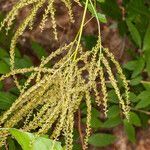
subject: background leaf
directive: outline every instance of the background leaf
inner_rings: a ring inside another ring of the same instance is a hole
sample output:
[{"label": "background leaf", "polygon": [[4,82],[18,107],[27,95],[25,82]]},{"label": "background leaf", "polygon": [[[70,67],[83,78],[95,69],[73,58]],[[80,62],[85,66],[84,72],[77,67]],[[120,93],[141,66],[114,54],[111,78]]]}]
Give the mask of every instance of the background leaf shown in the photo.
[{"label": "background leaf", "polygon": [[116,137],[110,134],[106,134],[98,133],[97,134],[93,134],[89,139],[89,144],[90,144],[97,147],[102,147],[107,146],[113,143],[116,139]]},{"label": "background leaf", "polygon": [[8,92],[0,92],[0,109],[3,110],[7,110],[12,104],[16,99],[17,97],[14,95]]},{"label": "background leaf", "polygon": [[145,55],[146,63],[146,69],[150,75],[150,64],[149,66],[150,62],[150,23],[149,25],[146,32],[144,39],[143,46],[143,50]]},{"label": "background leaf", "polygon": [[140,35],[134,24],[129,20],[126,20],[127,25],[133,40],[139,48],[140,47],[141,47],[142,42],[141,39]]},{"label": "background leaf", "polygon": [[109,118],[113,118],[119,115],[120,111],[120,109],[117,105],[113,105],[108,108],[107,117]]},{"label": "background leaf", "polygon": [[118,126],[120,124],[121,124],[122,121],[121,120],[120,116],[115,116],[117,117],[110,118],[105,121],[102,126],[104,128],[112,128]]},{"label": "background leaf", "polygon": [[130,112],[130,123],[131,123],[136,126],[141,126],[141,121],[139,117],[136,113],[132,112]]},{"label": "background leaf", "polygon": [[135,129],[131,123],[127,120],[126,119],[122,122],[124,122],[124,128],[129,140],[134,143],[135,143],[136,139],[135,138]]},{"label": "background leaf", "polygon": [[49,56],[48,55],[45,49],[39,44],[35,42],[32,42],[31,44],[31,48],[32,48],[34,53],[36,54],[39,59],[41,59],[43,57]]},{"label": "background leaf", "polygon": [[10,71],[10,67],[3,61],[0,61],[0,74],[5,74],[9,72]]}]

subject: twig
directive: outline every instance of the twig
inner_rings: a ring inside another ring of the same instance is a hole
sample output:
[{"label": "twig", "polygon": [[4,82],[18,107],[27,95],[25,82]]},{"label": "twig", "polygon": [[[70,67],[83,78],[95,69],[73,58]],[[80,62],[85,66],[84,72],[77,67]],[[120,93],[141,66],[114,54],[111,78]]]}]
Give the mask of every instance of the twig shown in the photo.
[{"label": "twig", "polygon": [[132,108],[131,109],[131,110],[143,113],[149,115],[150,115],[150,112],[143,110]]},{"label": "twig", "polygon": [[122,46],[120,52],[119,60],[120,59],[121,59],[123,55],[125,47],[126,41],[126,37],[123,37],[122,44],[121,43]]},{"label": "twig", "polygon": [[81,112],[79,108],[78,110],[78,131],[80,136],[81,146],[82,144],[82,149],[84,149],[84,143],[82,131],[81,126]]},{"label": "twig", "polygon": [[6,142],[7,141],[4,142],[5,148],[7,150],[8,150],[8,146]]},{"label": "twig", "polygon": [[149,84],[150,84],[150,81],[141,81],[141,83],[146,84],[144,83]]}]

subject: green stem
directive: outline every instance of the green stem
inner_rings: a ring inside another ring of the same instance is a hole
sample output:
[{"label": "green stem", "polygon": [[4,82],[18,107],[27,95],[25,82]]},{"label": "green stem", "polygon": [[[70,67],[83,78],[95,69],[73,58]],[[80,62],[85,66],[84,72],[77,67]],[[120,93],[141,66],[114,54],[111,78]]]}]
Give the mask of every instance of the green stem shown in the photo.
[{"label": "green stem", "polygon": [[84,24],[87,10],[88,5],[89,1],[90,0],[86,0],[84,11],[81,24],[79,31],[79,35],[76,48],[75,51],[74,57],[73,61],[75,61],[77,55],[77,51],[78,51],[81,39],[81,38],[83,31]]},{"label": "green stem", "polygon": [[135,111],[146,114],[146,115],[150,115],[150,112],[143,110],[132,108],[130,109],[134,111]]},{"label": "green stem", "polygon": [[96,18],[98,27],[98,41],[100,41],[100,46],[99,55],[98,66],[102,65],[101,64],[101,57],[102,51],[101,40],[101,36],[100,23],[98,17],[97,12],[95,8],[96,7],[96,3],[95,2],[95,7],[93,4],[91,0],[89,0],[91,5]]}]

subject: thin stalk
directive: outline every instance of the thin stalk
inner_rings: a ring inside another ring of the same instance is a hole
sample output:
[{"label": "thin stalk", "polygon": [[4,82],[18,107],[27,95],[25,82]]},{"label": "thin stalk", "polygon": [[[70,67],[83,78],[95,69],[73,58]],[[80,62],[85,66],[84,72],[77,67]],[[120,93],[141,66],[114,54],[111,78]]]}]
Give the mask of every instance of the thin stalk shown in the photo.
[{"label": "thin stalk", "polygon": [[80,44],[81,38],[83,31],[84,24],[87,10],[88,6],[89,0],[86,0],[84,11],[81,24],[79,31],[79,35],[76,48],[75,51],[75,53],[73,61],[75,61],[77,54],[78,49]]},{"label": "thin stalk", "polygon": [[[98,41],[100,41],[100,52],[99,50],[100,55],[100,57],[102,53],[101,39],[101,35],[100,24],[96,10],[91,0],[89,0],[91,5],[96,18],[98,27]],[[101,58],[101,57],[100,58],[99,56],[98,66],[100,66]]]},{"label": "thin stalk", "polygon": [[132,108],[130,109],[134,111],[135,111],[146,114],[146,115],[150,115],[150,112],[148,111],[138,109]]}]

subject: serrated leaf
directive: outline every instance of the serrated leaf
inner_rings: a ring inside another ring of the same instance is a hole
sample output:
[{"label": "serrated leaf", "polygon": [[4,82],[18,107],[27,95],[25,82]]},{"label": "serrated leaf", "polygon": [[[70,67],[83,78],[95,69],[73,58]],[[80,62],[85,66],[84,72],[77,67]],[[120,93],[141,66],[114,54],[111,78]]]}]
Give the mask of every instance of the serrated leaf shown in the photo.
[{"label": "serrated leaf", "polygon": [[[102,127],[102,124],[104,124],[100,121],[101,120],[93,116],[91,119],[90,125],[91,127],[96,129]],[[86,124],[86,119],[88,118],[84,118],[83,117],[82,122]]]},{"label": "serrated leaf", "polygon": [[28,56],[25,55],[23,58],[20,58],[16,59],[15,65],[17,69],[22,68],[27,68],[33,66],[33,64],[31,60]]},{"label": "serrated leaf", "polygon": [[130,92],[129,95],[129,100],[134,103],[139,101],[138,97],[137,99],[137,95],[136,95],[132,92]]},{"label": "serrated leaf", "polygon": [[[133,78],[140,74],[143,70],[145,66],[145,60],[141,57],[137,60],[136,65],[133,72],[132,77]],[[137,64],[138,64],[138,65],[137,66]]]},{"label": "serrated leaf", "polygon": [[105,2],[104,3],[100,3],[100,6],[102,10],[104,13],[105,14],[109,17],[111,17],[113,19],[117,20],[121,20],[122,14],[121,13],[121,9],[119,7],[119,5],[118,5],[116,0],[105,0]]},{"label": "serrated leaf", "polygon": [[33,42],[32,41],[31,46],[34,52],[40,60],[43,56],[44,57],[48,56],[48,55],[45,49],[39,44],[35,42]]},{"label": "serrated leaf", "polygon": [[142,123],[142,128],[144,128],[144,129],[149,127],[149,122],[148,124],[149,120],[149,115],[143,113],[139,113],[140,118]]},{"label": "serrated leaf", "polygon": [[141,56],[139,59],[132,61],[127,62],[129,63],[124,64],[124,68],[128,70],[133,71],[132,76],[132,78],[134,78],[142,72],[145,66],[145,61]]},{"label": "serrated leaf", "polygon": [[9,55],[7,51],[1,48],[0,49],[0,59],[2,59],[4,57],[9,57]]},{"label": "serrated leaf", "polygon": [[[33,64],[31,58],[25,55],[23,57],[19,58],[15,58],[15,68],[19,69],[23,68],[27,68],[33,66]],[[10,65],[10,59],[8,58],[3,58],[3,60],[9,67]]]},{"label": "serrated leaf", "polygon": [[142,92],[137,96],[138,97],[136,98],[140,100],[136,106],[136,108],[144,108],[148,106],[149,104],[150,106],[150,92],[148,91],[144,91]]},{"label": "serrated leaf", "polygon": [[141,37],[138,30],[137,30],[135,26],[130,20],[126,20],[127,25],[133,40],[140,49],[141,47],[142,42]]},{"label": "serrated leaf", "polygon": [[140,84],[140,83],[142,79],[142,77],[141,76],[137,76],[137,77],[131,80],[130,81],[130,85],[134,86]]},{"label": "serrated leaf", "polygon": [[142,81],[142,83],[145,89],[149,91],[150,91],[150,85],[149,81]]},{"label": "serrated leaf", "polygon": [[150,72],[150,64],[149,66],[150,60],[150,41],[149,43],[150,39],[150,23],[147,29],[146,33],[144,37],[143,46],[143,50],[145,55],[146,63],[146,69],[148,72],[149,74]]},{"label": "serrated leaf", "polygon": [[110,106],[108,109],[107,116],[109,118],[113,118],[119,115],[120,111],[119,107],[116,105],[112,105],[114,106]]},{"label": "serrated leaf", "polygon": [[116,103],[118,103],[118,98],[115,92],[115,90],[112,90],[108,92],[108,98],[109,102]]},{"label": "serrated leaf", "polygon": [[150,92],[145,90],[146,91],[142,91],[137,97],[137,99],[141,99],[140,100],[150,97]]},{"label": "serrated leaf", "polygon": [[130,112],[130,123],[136,126],[141,126],[141,121],[139,117],[136,113],[132,112]]},{"label": "serrated leaf", "polygon": [[9,72],[10,71],[10,67],[3,61],[0,61],[0,74],[5,74]]},{"label": "serrated leaf", "polygon": [[21,58],[21,54],[18,48],[15,48],[15,57],[20,58]]},{"label": "serrated leaf", "polygon": [[107,23],[107,20],[105,15],[101,13],[97,12],[96,11],[96,15],[94,10],[93,9],[93,8],[91,4],[88,4],[88,9],[91,13],[93,15],[91,16],[98,17],[99,21],[103,23]]},{"label": "serrated leaf", "polygon": [[149,18],[149,12],[147,8],[146,8],[143,0],[131,0],[128,4],[127,8],[128,18],[134,18],[138,15],[142,15],[144,18],[145,16]]},{"label": "serrated leaf", "polygon": [[99,21],[101,21],[103,23],[107,23],[107,20],[105,15],[100,13],[97,13],[97,14]]},{"label": "serrated leaf", "polygon": [[146,70],[150,75],[150,64],[149,66],[150,62],[150,50],[149,52],[148,50],[144,52],[146,63]]},{"label": "serrated leaf", "polygon": [[148,51],[146,50],[150,51],[150,23],[145,34],[143,44],[143,51]]},{"label": "serrated leaf", "polygon": [[89,144],[90,144],[97,147],[104,147],[109,145],[113,143],[116,139],[116,137],[110,134],[106,134],[98,133],[97,134],[93,134],[89,139]]},{"label": "serrated leaf", "polygon": [[122,122],[120,117],[119,116],[115,116],[117,117],[110,118],[105,121],[102,126],[104,128],[112,128],[118,126],[120,123],[121,125],[121,121]]},{"label": "serrated leaf", "polygon": [[17,97],[14,95],[10,93],[6,92],[0,92],[0,109],[2,110],[6,110],[10,107]]},{"label": "serrated leaf", "polygon": [[139,101],[137,105],[136,106],[137,109],[142,108],[144,108],[150,105],[150,97],[147,97]]},{"label": "serrated leaf", "polygon": [[129,121],[125,119],[123,122],[124,122],[124,128],[129,140],[134,143],[135,143],[136,140],[135,135],[135,129],[131,123],[129,122],[127,122]]},{"label": "serrated leaf", "polygon": [[135,59],[134,61],[130,61],[123,65],[124,68],[128,70],[133,71],[135,68],[137,64],[137,61]]},{"label": "serrated leaf", "polygon": [[[99,117],[100,115],[100,113],[96,108],[92,107],[91,115],[95,117]],[[86,115],[87,113],[87,108],[83,108],[85,109],[82,109],[82,113]]]}]

